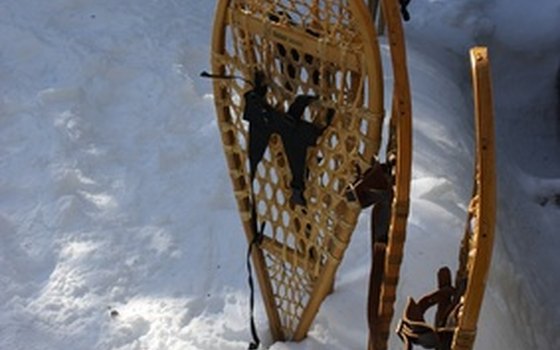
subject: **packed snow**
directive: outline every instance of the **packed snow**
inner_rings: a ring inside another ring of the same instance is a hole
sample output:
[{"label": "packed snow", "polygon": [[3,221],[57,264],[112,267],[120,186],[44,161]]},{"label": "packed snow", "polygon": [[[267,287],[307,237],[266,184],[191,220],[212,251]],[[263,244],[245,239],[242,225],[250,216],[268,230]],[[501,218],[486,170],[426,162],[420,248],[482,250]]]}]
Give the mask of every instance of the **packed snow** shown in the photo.
[{"label": "packed snow", "polygon": [[[2,0],[0,8],[0,349],[78,349],[91,350],[174,349],[245,349],[250,339],[245,262],[246,244],[231,189],[216,123],[210,82],[198,78],[199,72],[209,68],[209,47],[215,2],[198,0]],[[397,309],[398,316],[408,295],[417,297],[434,289],[435,270],[444,264],[454,267],[472,185],[473,153],[473,115],[467,48],[479,43],[489,46],[494,82],[498,163],[498,218],[496,247],[476,343],[476,349],[560,349],[560,309],[557,292],[560,288],[560,44],[560,5],[559,1],[515,2],[504,0],[413,1],[410,6],[412,19],[406,26],[414,112],[414,157],[411,213]],[[364,349],[366,340],[366,288],[370,262],[367,214],[362,217],[337,276],[335,291],[323,304],[306,339],[300,343],[272,343],[262,303],[256,306],[257,326],[265,346],[273,350]],[[399,340],[393,335],[389,348],[401,348]],[[383,56],[388,56],[388,47],[381,38]],[[392,83],[387,73],[387,92]]]}]

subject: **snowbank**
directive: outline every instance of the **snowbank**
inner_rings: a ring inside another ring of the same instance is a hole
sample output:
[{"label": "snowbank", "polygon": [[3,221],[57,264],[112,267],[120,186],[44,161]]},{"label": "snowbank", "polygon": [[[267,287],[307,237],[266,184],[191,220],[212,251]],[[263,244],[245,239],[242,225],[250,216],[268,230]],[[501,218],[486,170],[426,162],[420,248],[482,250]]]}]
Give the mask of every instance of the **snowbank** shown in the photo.
[{"label": "snowbank", "polygon": [[[0,349],[245,349],[248,338],[248,294],[244,264],[245,244],[230,187],[215,122],[210,83],[198,79],[198,73],[207,67],[213,3],[205,1],[57,0],[46,2],[10,0],[0,3],[0,81],[0,267]],[[555,119],[554,71],[558,68],[559,5],[553,0],[534,5],[497,1],[449,1],[411,2],[412,21],[407,26],[414,105],[415,134],[413,200],[398,308],[408,295],[418,296],[434,288],[433,271],[442,264],[454,265],[471,185],[472,163],[472,113],[466,49],[477,41],[488,43],[494,64],[500,173],[498,241],[477,342],[479,349],[559,349],[560,310],[553,302],[560,269],[557,206],[559,155],[553,126]],[[366,215],[360,222],[337,278],[336,292],[325,301],[306,340],[299,344],[274,344],[271,349],[360,349],[365,345],[365,298],[369,259]],[[256,314],[262,337],[270,345],[264,312],[259,304]]]}]

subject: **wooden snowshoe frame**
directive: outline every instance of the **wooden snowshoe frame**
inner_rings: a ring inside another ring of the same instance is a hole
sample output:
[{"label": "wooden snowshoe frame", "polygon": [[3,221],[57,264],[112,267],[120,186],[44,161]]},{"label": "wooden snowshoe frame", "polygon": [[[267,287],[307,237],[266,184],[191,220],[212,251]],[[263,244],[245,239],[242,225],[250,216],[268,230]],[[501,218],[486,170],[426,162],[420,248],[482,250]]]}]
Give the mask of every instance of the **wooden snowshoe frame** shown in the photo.
[{"label": "wooden snowshoe frame", "polygon": [[487,277],[490,266],[493,248],[496,213],[496,187],[493,104],[489,58],[486,47],[474,47],[470,51],[471,72],[472,76],[475,113],[476,141],[476,155],[473,196],[470,202],[464,238],[461,244],[459,259],[460,264],[456,276],[456,282],[466,279],[466,289],[461,298],[458,317],[452,344],[452,350],[469,350],[473,348],[479,315],[485,291]]},{"label": "wooden snowshoe frame", "polygon": [[[496,213],[495,162],[493,109],[490,70],[487,50],[484,46],[470,49],[470,56],[475,112],[476,145],[473,193],[469,206],[465,231],[459,253],[459,265],[455,278],[455,284],[451,285],[451,275],[447,266],[439,270],[438,277],[438,290],[424,297],[417,303],[411,298],[397,331],[405,343],[405,349],[410,350],[413,344],[424,345],[422,339],[438,339],[437,349],[472,350],[475,340],[478,320],[485,290],[487,277],[491,261]],[[424,319],[424,312],[430,307],[438,304],[435,326],[428,325]]]},{"label": "wooden snowshoe frame", "polygon": [[329,109],[334,111],[334,118],[307,154],[306,206],[290,203],[290,173],[281,139],[273,134],[263,158],[259,164],[252,185],[249,173],[248,146],[248,124],[243,120],[244,94],[253,87],[242,80],[224,79],[214,81],[214,95],[219,127],[235,195],[248,242],[252,242],[254,236],[251,213],[255,207],[259,225],[265,223],[264,238],[252,253],[252,261],[259,283],[273,339],[298,341],[304,338],[323,300],[332,289],[335,274],[347,246],[361,210],[357,202],[350,202],[344,194],[347,186],[354,180],[356,166],[365,170],[380,148],[384,112],[383,105],[383,79],[377,36],[363,0],[220,0],[216,8],[211,57],[213,73],[220,75],[237,75],[251,81],[257,71],[264,73],[268,88],[267,99],[269,104],[284,112],[296,95],[307,94],[317,96],[318,100],[309,106],[303,119],[318,125],[326,126],[324,119]]},{"label": "wooden snowshoe frame", "polygon": [[380,0],[381,10],[386,28],[387,41],[390,47],[390,52],[394,81],[389,140],[387,151],[387,159],[393,166],[392,170],[393,180],[393,199],[388,240],[385,250],[380,289],[377,295],[379,295],[378,310],[368,310],[377,314],[375,324],[371,325],[373,331],[368,342],[368,350],[385,350],[387,346],[396,298],[397,286],[399,279],[404,247],[409,209],[409,199],[411,175],[412,153],[412,113],[410,87],[407,64],[404,34],[398,0]]}]

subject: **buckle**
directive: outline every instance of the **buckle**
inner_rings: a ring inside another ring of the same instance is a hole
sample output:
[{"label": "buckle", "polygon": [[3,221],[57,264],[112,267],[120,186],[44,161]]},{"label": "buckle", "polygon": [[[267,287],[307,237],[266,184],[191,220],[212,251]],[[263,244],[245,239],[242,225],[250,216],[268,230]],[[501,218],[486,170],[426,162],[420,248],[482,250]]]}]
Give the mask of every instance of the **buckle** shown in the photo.
[{"label": "buckle", "polygon": [[346,197],[349,202],[353,202],[357,200],[358,200],[359,197],[356,191],[357,184],[358,186],[360,182],[361,184],[361,180],[354,183],[352,183],[348,184],[346,189],[345,192]]}]

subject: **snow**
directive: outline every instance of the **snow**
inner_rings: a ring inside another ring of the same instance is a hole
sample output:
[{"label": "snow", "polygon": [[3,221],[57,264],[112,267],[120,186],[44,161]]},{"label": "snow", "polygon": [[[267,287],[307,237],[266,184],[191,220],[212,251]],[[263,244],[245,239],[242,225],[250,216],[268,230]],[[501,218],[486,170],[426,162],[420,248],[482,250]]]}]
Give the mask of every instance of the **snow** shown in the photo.
[{"label": "snow", "polygon": [[[248,292],[244,259],[246,246],[231,189],[217,130],[210,82],[198,78],[199,72],[209,67],[209,45],[214,3],[206,1],[108,0],[3,0],[0,7],[0,213],[0,349],[245,349],[250,336],[248,325]],[[560,307],[555,302],[560,284],[560,235],[560,114],[556,76],[560,65],[560,4],[553,0],[538,2],[434,0],[411,2],[412,21],[406,24],[414,111],[414,158],[411,217],[396,315],[409,295],[417,297],[433,289],[436,269],[443,264],[454,267],[472,183],[473,142],[472,107],[467,49],[474,44],[489,45],[494,79],[498,157],[499,203],[496,247],[477,338],[477,349],[560,349]],[[257,304],[256,318],[261,337],[270,349],[363,349],[366,340],[365,299],[369,262],[368,215],[363,215],[337,277],[335,293],[327,298],[314,322],[308,338],[300,343],[271,343],[263,305]],[[400,348],[400,341],[392,336],[390,349]]]}]

